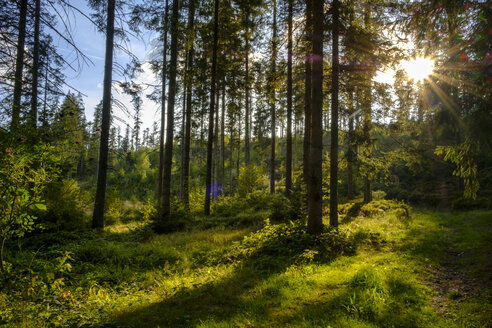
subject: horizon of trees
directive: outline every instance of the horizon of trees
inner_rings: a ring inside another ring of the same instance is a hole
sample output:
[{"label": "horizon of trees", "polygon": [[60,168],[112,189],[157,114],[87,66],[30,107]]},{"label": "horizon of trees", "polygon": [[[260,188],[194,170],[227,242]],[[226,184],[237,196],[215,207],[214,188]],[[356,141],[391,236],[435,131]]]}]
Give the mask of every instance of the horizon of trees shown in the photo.
[{"label": "horizon of trees", "polygon": [[[321,233],[324,208],[329,208],[331,226],[338,226],[337,209],[339,199],[352,200],[360,194],[365,202],[370,202],[373,190],[384,189],[389,197],[424,202],[433,199],[436,206],[460,194],[473,198],[490,195],[490,190],[484,187],[491,178],[490,77],[487,70],[491,62],[489,39],[492,10],[484,3],[460,3],[441,1],[387,3],[375,0],[367,2],[270,0],[154,1],[145,4],[90,0],[89,4],[94,11],[90,19],[106,36],[104,95],[91,123],[86,122],[81,95],[65,93],[63,69],[72,66],[59,55],[47,28],[53,30],[75,48],[81,62],[88,60],[70,35],[56,29],[49,6],[56,2],[20,0],[14,3],[2,0],[0,35],[4,51],[0,54],[1,84],[2,138],[13,145],[25,135],[33,144],[39,140],[53,144],[63,154],[62,177],[74,178],[87,187],[96,182],[92,228],[103,228],[107,186],[118,189],[125,197],[154,198],[159,210],[155,221],[164,226],[173,220],[176,204],[182,204],[189,211],[198,196],[205,215],[209,215],[211,202],[220,195],[235,195],[246,183],[247,178],[258,176],[246,189],[251,196],[256,189],[283,194],[292,201],[298,199],[299,215],[307,215],[309,232]],[[121,105],[111,96],[113,70],[121,68],[113,60],[115,47],[121,50],[120,41],[142,30],[151,30],[163,37],[161,57],[152,61],[151,66],[162,82],[151,96],[161,107],[161,123],[142,130],[142,87],[132,81],[142,66],[129,52],[132,64],[125,68],[129,82],[119,84],[132,99],[133,122],[125,122],[125,132],[117,126],[110,108]],[[421,81],[412,81],[398,65],[403,59],[430,56],[436,63],[434,74]],[[377,72],[392,67],[396,72],[393,85],[376,81]],[[399,44],[398,39],[414,42],[415,48],[408,50]],[[67,10],[77,10],[66,1],[58,1]]]}]

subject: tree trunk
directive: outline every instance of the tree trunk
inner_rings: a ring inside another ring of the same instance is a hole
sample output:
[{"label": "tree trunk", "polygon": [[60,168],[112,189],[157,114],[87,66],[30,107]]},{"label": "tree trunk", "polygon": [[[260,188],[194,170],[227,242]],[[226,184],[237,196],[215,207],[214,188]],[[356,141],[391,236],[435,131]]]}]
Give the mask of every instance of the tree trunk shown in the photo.
[{"label": "tree trunk", "polygon": [[207,148],[207,157],[206,180],[206,190],[204,211],[205,215],[210,215],[210,199],[212,171],[212,167],[213,135],[215,102],[216,82],[217,59],[218,37],[218,18],[219,0],[214,0],[214,26],[212,64],[211,89],[210,98],[210,103],[209,126]]},{"label": "tree trunk", "polygon": [[249,31],[248,27],[249,21],[249,12],[247,12],[245,22],[245,39],[246,47],[245,70],[245,166],[249,166],[250,156],[250,131],[249,127],[250,117],[249,88]]},{"label": "tree trunk", "polygon": [[[312,0],[306,0],[306,37],[305,74],[304,114],[304,129],[303,152],[303,170],[304,180],[307,186],[309,180],[310,164],[311,130],[311,118],[312,96],[312,30]],[[307,188],[308,196],[309,199],[309,188]]]},{"label": "tree trunk", "polygon": [[21,99],[22,89],[22,80],[24,61],[24,49],[26,29],[27,7],[27,0],[20,0],[18,33],[16,61],[15,72],[14,91],[13,96],[13,104],[11,126],[11,131],[14,131],[18,129],[20,122]]},{"label": "tree trunk", "polygon": [[92,223],[92,228],[104,229],[104,218],[105,196],[107,175],[109,148],[109,135],[111,120],[111,98],[112,76],[113,57],[114,45],[114,27],[115,5],[115,0],[108,0],[107,16],[106,37],[105,64],[103,94],[103,99],[100,142],[99,149],[99,157],[98,168],[97,185]]},{"label": "tree trunk", "polygon": [[275,193],[275,164],[276,158],[275,154],[276,138],[276,124],[275,93],[276,71],[277,44],[277,7],[276,0],[273,0],[273,26],[272,45],[271,68],[270,98],[271,125],[271,143],[270,166],[270,192],[271,194]]},{"label": "tree trunk", "polygon": [[163,196],[161,219],[166,221],[169,217],[170,213],[171,180],[172,170],[172,156],[173,148],[174,126],[174,113],[176,89],[177,61],[178,26],[179,14],[179,1],[173,1],[171,27],[171,49],[168,96],[167,117],[167,127],[164,160],[163,179],[163,183],[162,198]]},{"label": "tree trunk", "polygon": [[350,114],[348,124],[348,138],[347,161],[347,170],[348,192],[348,200],[354,200],[354,188],[353,173],[354,149],[353,151],[354,141],[354,121],[353,114],[355,111],[353,90],[349,90],[349,98],[350,102],[349,106],[350,110]]},{"label": "tree trunk", "polygon": [[[189,204],[190,162],[191,140],[191,122],[192,100],[192,74],[194,50],[194,40],[190,40],[190,47],[187,54],[188,66],[187,64],[188,70],[186,84],[186,95],[187,99],[186,106],[186,115],[185,138],[185,142],[183,170],[184,177],[183,178],[184,182],[183,186],[184,194],[183,200],[186,208],[189,209]],[[189,36],[193,35],[194,25],[195,4],[195,0],[190,0],[189,4],[188,23]]]},{"label": "tree trunk", "polygon": [[34,35],[33,55],[32,74],[32,88],[31,105],[30,118],[32,127],[35,128],[37,127],[38,108],[38,85],[39,81],[38,77],[39,65],[39,45],[40,23],[40,0],[35,0],[35,12]]},{"label": "tree trunk", "polygon": [[160,132],[159,155],[159,161],[158,184],[158,193],[157,197],[160,211],[162,209],[163,199],[162,195],[164,162],[164,149],[165,117],[165,105],[166,99],[165,94],[167,66],[167,50],[168,32],[167,34],[168,26],[168,0],[166,0],[165,8],[164,25],[164,41],[162,65],[163,65],[162,72],[162,85],[161,92],[162,90],[161,107],[161,123]]},{"label": "tree trunk", "polygon": [[332,92],[331,99],[332,103],[331,114],[331,134],[330,157],[330,225],[334,227],[338,227],[338,113],[339,101],[338,97],[339,93],[339,51],[338,46],[339,40],[339,0],[333,0],[333,18],[332,41]]},{"label": "tree trunk", "polygon": [[[371,155],[371,145],[372,143],[371,138],[372,106],[372,89],[371,74],[372,73],[368,72],[366,78],[365,95],[364,96],[365,105],[364,112],[363,129],[366,147],[368,148],[367,154],[369,158]],[[364,202],[367,203],[372,201],[371,187],[371,183],[370,178],[368,172],[364,177]],[[364,10],[364,24],[366,29],[370,29],[370,7],[366,6]],[[369,59],[367,57],[367,62]]]},{"label": "tree trunk", "polygon": [[312,38],[313,42],[312,81],[312,119],[310,157],[309,187],[308,210],[308,231],[312,234],[319,234],[322,230],[322,139],[322,108],[323,102],[322,96],[323,74],[323,1],[313,1],[313,33]]},{"label": "tree trunk", "polygon": [[292,186],[292,32],[293,0],[288,0],[288,42],[287,49],[288,47],[287,79],[287,125],[286,156],[286,167],[285,190],[286,197],[290,197]]},{"label": "tree trunk", "polygon": [[221,182],[222,190],[225,194],[225,94],[226,90],[225,83],[225,79],[223,79],[222,92],[222,97],[221,118],[221,136],[220,149],[221,177]]},{"label": "tree trunk", "polygon": [[183,98],[181,118],[180,141],[180,183],[179,192],[180,200],[184,203],[185,194],[184,187],[184,182],[185,176],[184,172],[185,166],[184,168],[185,154],[185,135],[186,117],[187,83],[188,67],[187,54],[186,54],[184,71],[183,82]]},{"label": "tree trunk", "polygon": [[218,135],[219,131],[218,126],[219,128],[219,117],[218,113],[219,103],[219,89],[216,93],[216,99],[217,115],[215,115],[214,139],[214,144],[213,159],[214,163],[213,168],[213,177],[212,181],[214,186],[212,195],[214,198],[217,197],[217,191],[218,193],[217,185],[219,181],[218,177],[219,167],[218,169],[219,163],[219,140]]}]

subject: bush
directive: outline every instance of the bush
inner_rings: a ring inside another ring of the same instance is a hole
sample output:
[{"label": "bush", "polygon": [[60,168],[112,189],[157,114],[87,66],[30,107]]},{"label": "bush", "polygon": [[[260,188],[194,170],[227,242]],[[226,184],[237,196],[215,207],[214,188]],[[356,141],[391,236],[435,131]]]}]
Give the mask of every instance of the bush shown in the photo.
[{"label": "bush", "polygon": [[64,179],[49,186],[46,195],[47,212],[40,216],[40,222],[42,222],[46,229],[53,231],[58,230],[73,230],[88,226],[89,219],[87,215],[92,204],[91,203],[90,197],[86,191],[81,190],[76,180],[70,179]]}]

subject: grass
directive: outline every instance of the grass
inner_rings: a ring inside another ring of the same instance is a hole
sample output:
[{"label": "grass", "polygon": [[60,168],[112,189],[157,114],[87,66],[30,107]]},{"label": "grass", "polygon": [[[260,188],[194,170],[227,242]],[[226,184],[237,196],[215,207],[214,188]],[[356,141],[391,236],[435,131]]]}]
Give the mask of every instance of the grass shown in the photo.
[{"label": "grass", "polygon": [[[301,227],[289,224],[268,226],[251,236],[252,228],[225,227],[157,235],[140,224],[131,223],[109,226],[104,233],[89,233],[72,235],[37,238],[26,241],[20,255],[11,244],[7,260],[19,267],[29,262],[33,252],[42,244],[46,245],[33,262],[32,273],[47,286],[47,292],[36,291],[28,295],[26,288],[17,286],[18,293],[7,294],[0,290],[1,325],[20,327],[82,326],[87,327],[486,327],[491,325],[490,263],[490,221],[492,211],[476,211],[457,213],[442,213],[412,210],[409,219],[398,210],[384,203],[385,211],[367,208],[343,221],[340,235],[328,231],[320,242],[303,236]],[[72,269],[63,271],[61,252],[70,251]],[[456,285],[446,286],[436,280],[440,274],[447,274]],[[55,274],[51,280],[43,275],[49,265]],[[54,284],[62,277],[62,287]],[[441,312],[442,304],[447,310]]]}]

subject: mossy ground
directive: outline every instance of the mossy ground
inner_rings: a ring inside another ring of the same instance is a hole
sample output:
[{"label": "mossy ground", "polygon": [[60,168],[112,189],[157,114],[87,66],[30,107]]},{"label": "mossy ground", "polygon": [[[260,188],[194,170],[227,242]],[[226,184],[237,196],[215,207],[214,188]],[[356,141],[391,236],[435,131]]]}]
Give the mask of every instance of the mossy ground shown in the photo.
[{"label": "mossy ground", "polygon": [[[288,241],[302,235],[302,229],[288,223],[282,226],[270,225],[240,242],[256,228],[218,228],[157,235],[139,224],[131,223],[110,226],[102,233],[69,234],[65,236],[37,237],[25,242],[21,252],[11,247],[7,259],[18,267],[30,262],[32,252],[45,245],[33,261],[30,278],[45,282],[37,285],[27,280],[17,286],[9,285],[15,293],[0,291],[1,315],[0,325],[26,327],[60,326],[109,327],[484,327],[492,325],[491,302],[491,211],[451,213],[411,210],[409,218],[397,206],[376,210],[389,204],[377,204],[342,220],[339,238],[327,231],[324,248],[316,248],[316,241],[294,244]],[[59,262],[64,259],[60,252],[70,251],[71,270],[63,270]],[[43,274],[49,265],[56,262],[53,279]],[[23,284],[46,288],[45,292],[27,289]]]}]

